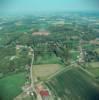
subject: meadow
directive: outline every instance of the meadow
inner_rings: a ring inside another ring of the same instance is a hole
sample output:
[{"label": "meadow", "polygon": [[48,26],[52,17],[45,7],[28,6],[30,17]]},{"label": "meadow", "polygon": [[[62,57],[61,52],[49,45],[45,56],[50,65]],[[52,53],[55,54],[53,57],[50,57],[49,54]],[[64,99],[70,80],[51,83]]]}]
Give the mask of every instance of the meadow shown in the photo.
[{"label": "meadow", "polygon": [[0,79],[0,100],[13,100],[13,98],[20,94],[22,92],[21,87],[24,85],[25,81],[25,73],[18,73],[20,74],[16,74],[9,76],[8,76],[4,78]]}]

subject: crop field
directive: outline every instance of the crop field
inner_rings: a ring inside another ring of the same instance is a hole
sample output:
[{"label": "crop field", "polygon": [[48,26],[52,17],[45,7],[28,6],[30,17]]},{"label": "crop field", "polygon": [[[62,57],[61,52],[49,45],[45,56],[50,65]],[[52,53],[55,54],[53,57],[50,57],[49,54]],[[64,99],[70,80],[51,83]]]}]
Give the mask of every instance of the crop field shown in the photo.
[{"label": "crop field", "polygon": [[91,72],[91,73],[95,75],[95,77],[99,77],[99,62],[92,62],[88,64],[87,70]]},{"label": "crop field", "polygon": [[94,68],[99,68],[99,62],[94,62],[90,63],[90,66]]},{"label": "crop field", "polygon": [[98,47],[95,51],[99,54],[99,49]]},{"label": "crop field", "polygon": [[99,77],[99,68],[91,68],[87,70],[89,71],[95,75],[95,77]]},{"label": "crop field", "polygon": [[57,58],[56,55],[52,55],[50,56],[47,54],[43,54],[43,56],[38,56],[37,61],[34,63],[39,64],[55,64],[59,63],[60,59]]},{"label": "crop field", "polygon": [[86,73],[79,68],[72,68],[71,70],[65,71],[59,74],[46,82],[45,83],[52,92],[52,94],[56,96],[57,98],[61,98],[61,100],[99,100],[99,88],[98,83],[94,82],[96,81]]},{"label": "crop field", "polygon": [[0,100],[13,100],[13,98],[20,94],[22,91],[21,92],[21,88],[24,84],[25,80],[25,73],[20,73],[18,74],[13,75],[9,76],[8,76],[2,79],[0,79]]},{"label": "crop field", "polygon": [[40,65],[33,65],[33,71],[36,76],[36,77],[45,78],[49,76],[58,71],[61,67],[59,64],[44,64]]}]

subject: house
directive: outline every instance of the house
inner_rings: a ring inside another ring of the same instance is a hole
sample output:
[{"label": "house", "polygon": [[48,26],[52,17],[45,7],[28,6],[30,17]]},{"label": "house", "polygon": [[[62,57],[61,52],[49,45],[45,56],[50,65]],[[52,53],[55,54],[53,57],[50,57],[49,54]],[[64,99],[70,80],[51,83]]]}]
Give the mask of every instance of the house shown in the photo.
[{"label": "house", "polygon": [[49,96],[49,92],[46,90],[42,90],[41,89],[40,94],[43,100],[48,100]]},{"label": "house", "polygon": [[49,100],[50,96],[49,91],[42,86],[44,85],[38,84],[36,87],[37,92],[39,93],[42,99],[43,100]]}]

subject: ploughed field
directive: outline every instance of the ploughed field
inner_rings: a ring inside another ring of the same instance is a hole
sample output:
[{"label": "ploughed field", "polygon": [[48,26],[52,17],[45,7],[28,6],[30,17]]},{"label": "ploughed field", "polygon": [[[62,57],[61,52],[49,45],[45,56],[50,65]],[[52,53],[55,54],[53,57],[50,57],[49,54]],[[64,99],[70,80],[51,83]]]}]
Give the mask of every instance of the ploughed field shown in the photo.
[{"label": "ploughed field", "polygon": [[51,75],[58,71],[62,68],[61,65],[57,64],[43,64],[41,65],[33,65],[33,76],[35,73],[35,76],[41,78],[41,79],[45,79]]},{"label": "ploughed field", "polygon": [[[46,82],[45,83],[51,91],[53,95],[55,95],[56,98],[62,98],[60,99],[63,100],[99,100],[99,87],[98,83],[96,83],[95,79],[91,77],[86,73],[79,68],[73,68],[70,70],[61,72],[61,73],[56,76],[52,78]],[[54,99],[56,100],[58,99],[56,99]]]}]

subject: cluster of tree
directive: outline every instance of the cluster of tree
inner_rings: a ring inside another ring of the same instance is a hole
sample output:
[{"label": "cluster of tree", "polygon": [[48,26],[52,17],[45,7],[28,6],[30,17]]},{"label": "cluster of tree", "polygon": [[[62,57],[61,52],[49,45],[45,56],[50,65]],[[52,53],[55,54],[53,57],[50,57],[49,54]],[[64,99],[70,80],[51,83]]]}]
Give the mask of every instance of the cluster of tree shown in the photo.
[{"label": "cluster of tree", "polygon": [[54,47],[53,51],[56,55],[56,56],[61,58],[61,62],[65,64],[68,64],[70,59],[70,49],[72,49],[65,44],[66,45],[62,45],[58,43],[57,42],[55,46],[57,47]]},{"label": "cluster of tree", "polygon": [[94,61],[99,61],[99,54],[95,51],[93,51],[89,50],[91,51],[86,51],[85,60],[85,61],[89,62]]},{"label": "cluster of tree", "polygon": [[56,33],[54,32],[58,33],[62,33],[73,30],[73,27],[71,25],[70,27],[67,25],[52,25],[48,27],[48,30],[51,32]]},{"label": "cluster of tree", "polygon": [[28,51],[26,49],[22,49],[19,53],[20,54],[15,53],[18,52],[15,48],[10,46],[11,47],[7,47],[3,48],[5,47],[0,48],[0,73],[2,73],[2,75],[5,75],[9,73],[14,72],[24,71],[25,70],[25,66],[28,65],[30,65],[31,61],[31,57],[28,55]]}]

